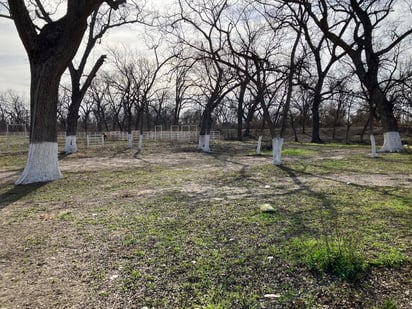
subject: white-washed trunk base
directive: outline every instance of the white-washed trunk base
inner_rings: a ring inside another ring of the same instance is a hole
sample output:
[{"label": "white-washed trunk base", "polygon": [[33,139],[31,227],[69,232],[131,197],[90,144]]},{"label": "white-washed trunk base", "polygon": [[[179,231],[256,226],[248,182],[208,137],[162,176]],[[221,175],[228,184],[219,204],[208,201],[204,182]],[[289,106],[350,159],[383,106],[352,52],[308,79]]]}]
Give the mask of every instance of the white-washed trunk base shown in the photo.
[{"label": "white-washed trunk base", "polygon": [[282,138],[276,138],[272,139],[272,144],[273,160],[273,164],[277,165],[281,165],[281,153],[284,139]]},{"label": "white-washed trunk base", "polygon": [[259,136],[256,149],[256,154],[259,155],[261,154],[262,136]]},{"label": "white-washed trunk base", "polygon": [[199,137],[198,150],[202,150],[202,146],[204,143],[204,135],[199,135]]},{"label": "white-washed trunk base", "polygon": [[210,152],[210,135],[208,134],[204,135],[199,135],[199,142],[198,149],[202,150],[204,152]]},{"label": "white-washed trunk base", "polygon": [[137,148],[139,152],[142,150],[143,138],[143,134],[140,134],[139,136],[138,147],[139,148]]},{"label": "white-washed trunk base", "polygon": [[60,170],[58,162],[58,144],[51,142],[44,142],[42,143],[30,144],[29,148],[27,161],[24,169],[21,175],[15,183],[16,185],[53,181],[59,179],[63,177]]},{"label": "white-washed trunk base", "polygon": [[385,132],[384,135],[384,143],[382,147],[379,151],[380,152],[402,152],[403,150],[402,141],[401,143],[400,133],[396,131],[391,131],[393,132]]},{"label": "white-washed trunk base", "polygon": [[375,158],[377,155],[376,147],[376,143],[375,138],[373,134],[370,135],[371,147],[371,157]]},{"label": "white-washed trunk base", "polygon": [[76,136],[74,135],[70,136],[66,136],[65,141],[65,143],[64,150],[62,150],[66,153],[76,153],[78,150],[76,138]]},{"label": "white-washed trunk base", "polygon": [[129,133],[128,132],[127,138],[128,136],[128,146],[129,148],[133,148],[133,134]]}]

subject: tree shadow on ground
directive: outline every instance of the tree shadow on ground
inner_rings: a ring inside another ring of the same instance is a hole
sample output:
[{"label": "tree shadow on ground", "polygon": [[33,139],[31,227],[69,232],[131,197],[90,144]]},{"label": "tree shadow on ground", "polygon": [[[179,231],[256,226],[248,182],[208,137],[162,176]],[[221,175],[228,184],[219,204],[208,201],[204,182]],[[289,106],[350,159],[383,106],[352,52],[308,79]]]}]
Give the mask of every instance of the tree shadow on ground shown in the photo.
[{"label": "tree shadow on ground", "polygon": [[[319,214],[319,219],[322,225],[325,226],[325,222],[333,218],[335,219],[339,217],[339,214],[337,209],[333,202],[330,198],[326,192],[317,191],[310,187],[300,180],[298,176],[300,172],[284,165],[280,165],[279,168],[287,174],[290,179],[298,186],[300,191],[305,192],[309,196],[313,198],[318,201],[318,205],[310,211],[317,211]],[[299,226],[304,224],[298,220]],[[293,194],[293,192],[289,192],[288,194]]]},{"label": "tree shadow on ground", "polygon": [[14,186],[12,188],[5,192],[0,194],[0,211],[8,206],[13,203],[21,199],[42,187],[48,183],[33,183],[35,184],[31,184]]}]

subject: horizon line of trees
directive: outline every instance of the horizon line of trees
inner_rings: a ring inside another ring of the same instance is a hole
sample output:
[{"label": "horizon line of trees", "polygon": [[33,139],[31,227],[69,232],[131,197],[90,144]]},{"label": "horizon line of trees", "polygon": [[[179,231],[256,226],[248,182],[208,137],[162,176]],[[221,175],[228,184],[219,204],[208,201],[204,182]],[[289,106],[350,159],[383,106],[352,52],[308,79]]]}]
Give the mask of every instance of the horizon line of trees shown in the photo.
[{"label": "horizon line of trees", "polygon": [[[114,72],[109,73],[105,72],[93,82],[80,107],[78,131],[86,132],[131,131],[140,131],[139,118],[139,107],[137,102],[130,107],[121,100],[126,96],[118,87],[112,84]],[[176,98],[168,88],[164,88],[148,101],[147,108],[144,112],[144,130],[151,131],[160,126],[165,130],[188,125],[200,127],[202,113],[202,106],[195,101],[203,99],[190,97],[181,99],[181,105],[176,105]],[[336,129],[344,127],[348,130],[353,127],[361,128],[362,136],[367,135],[369,127],[369,117],[368,100],[355,93],[339,91],[332,92],[329,99],[320,107],[319,114],[320,129],[325,128],[331,129],[331,136],[326,137],[334,139]],[[27,97],[10,89],[0,93],[0,132],[5,132],[7,125],[26,124],[29,130],[30,116]],[[296,94],[291,107],[287,128],[302,134],[311,134],[313,117],[310,107],[312,98],[302,91]],[[222,101],[221,105],[214,111],[212,119],[212,130],[218,130],[230,129],[234,131],[238,129],[238,103],[235,97],[228,97]],[[244,99],[246,107],[243,114],[241,136],[236,135],[237,140],[254,135],[261,130],[265,130],[264,118],[260,109],[256,110],[252,117],[248,116],[248,107],[252,106],[253,96]],[[70,94],[67,88],[62,87],[59,98],[57,130],[64,133],[67,128],[67,119],[70,103]],[[412,127],[412,107],[407,105],[400,105],[396,112],[400,127]],[[383,129],[377,121],[374,125],[376,130]],[[10,127],[9,130],[22,130],[21,126]],[[276,129],[281,129],[279,120],[275,125]]]},{"label": "horizon line of trees", "polygon": [[[89,74],[84,74],[87,60],[97,42],[108,29],[138,21],[144,23],[141,18],[130,19],[125,12],[113,22],[97,10],[90,18],[90,28],[83,54],[77,67],[73,61],[68,68],[73,83],[60,85],[57,113],[58,129],[75,133],[78,120],[82,130],[88,130],[94,123],[97,131],[119,130],[124,131],[147,129],[159,125],[167,126],[183,124],[197,125],[206,132],[217,125],[236,126],[238,140],[249,134],[250,126],[256,123],[273,131],[285,127],[300,127],[303,133],[311,126],[312,142],[322,141],[319,131],[320,127],[354,126],[384,126],[376,123],[382,120],[382,114],[378,112],[376,104],[371,103],[371,94],[359,80],[356,66],[349,61],[348,51],[320,31],[316,31],[316,22],[311,21],[311,15],[316,13],[298,1],[281,1],[233,2],[225,0],[194,1],[177,0],[175,9],[166,16],[158,15],[150,17],[149,30],[158,32],[158,36],[151,35],[151,48],[156,56],[142,56],[124,47],[99,57]],[[393,109],[394,117],[402,124],[409,124],[412,116],[412,61],[407,44],[399,44],[386,57],[380,60],[380,86]],[[0,129],[7,122],[20,123],[28,114],[24,99],[13,91],[8,89],[0,94]],[[373,0],[369,6],[370,15],[380,12],[385,17],[392,8]],[[164,61],[160,64],[158,51],[163,46]],[[350,28],[362,24],[360,20],[351,25],[346,21],[345,27]],[[81,89],[73,89],[82,81],[85,86]],[[325,8],[317,7],[326,19]],[[344,30],[342,26],[340,39],[344,39]],[[375,38],[385,39],[385,32]],[[377,27],[379,19],[370,27]],[[394,29],[400,24],[388,25]],[[167,52],[167,46],[174,47]],[[350,18],[355,19],[354,12]]]}]

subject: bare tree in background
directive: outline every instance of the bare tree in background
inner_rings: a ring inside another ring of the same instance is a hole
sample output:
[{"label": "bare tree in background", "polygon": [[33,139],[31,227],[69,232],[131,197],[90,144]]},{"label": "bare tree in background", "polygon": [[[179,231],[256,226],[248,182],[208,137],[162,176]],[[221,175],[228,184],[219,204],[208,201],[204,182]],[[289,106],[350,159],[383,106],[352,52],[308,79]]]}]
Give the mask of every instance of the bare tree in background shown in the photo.
[{"label": "bare tree in background", "polygon": [[26,100],[23,96],[12,90],[8,90],[0,93],[0,127],[4,127],[8,124],[27,124],[28,119],[29,111],[27,107]]},{"label": "bare tree in background", "polygon": [[106,100],[104,100],[105,93],[107,90],[107,85],[102,78],[95,78],[92,83],[89,90],[88,94],[90,97],[90,99],[93,103],[93,114],[96,121],[97,127],[98,132],[109,131],[109,128],[107,118],[108,104]]},{"label": "bare tree in background", "polygon": [[[412,27],[410,23],[412,12],[406,7],[402,10],[403,1],[391,0],[373,0],[369,1],[357,0],[345,0],[334,2],[330,2],[326,0],[308,1],[287,0],[283,2],[296,3],[303,6],[320,31],[332,42],[344,50],[353,63],[358,78],[368,91],[368,95],[380,118],[384,132],[384,144],[380,151],[394,152],[403,150],[397,121],[394,114],[394,103],[387,96],[381,79],[384,60],[412,33]],[[402,14],[409,14],[403,17],[404,24],[399,24],[401,16],[399,14],[396,23],[393,15],[399,13],[400,9]]]},{"label": "bare tree in background", "polygon": [[106,56],[102,55],[96,60],[89,73],[84,78],[87,63],[92,52],[97,43],[101,41],[104,35],[111,29],[125,25],[139,22],[143,22],[141,9],[135,5],[131,4],[115,10],[111,7],[101,7],[93,12],[89,19],[86,43],[81,55],[77,67],[73,60],[68,66],[71,79],[71,103],[69,107],[67,118],[66,139],[64,150],[65,153],[73,153],[77,152],[76,134],[77,128],[77,123],[79,116],[79,109],[83,99],[91,83],[97,72],[104,63]]},{"label": "bare tree in background", "polygon": [[210,152],[210,135],[213,111],[222,101],[225,95],[233,89],[232,78],[224,64],[219,61],[219,54],[224,48],[226,39],[224,34],[221,30],[227,21],[224,14],[228,6],[228,0],[223,0],[198,1],[178,0],[178,12],[173,16],[167,31],[185,48],[186,54],[182,56],[193,59],[200,73],[198,86],[205,98],[200,126],[199,143],[198,149],[206,152]]},{"label": "bare tree in background", "polygon": [[[144,124],[145,119],[144,115],[147,114],[150,99],[156,92],[155,86],[159,77],[159,73],[163,66],[176,55],[173,55],[161,60],[157,53],[157,44],[153,48],[153,59],[137,55],[126,48],[122,51],[114,50],[111,53],[113,69],[111,74],[106,74],[106,81],[108,84],[111,105],[119,111],[118,116],[122,109],[124,117],[122,128],[127,130],[129,138],[129,147],[133,147],[133,138],[132,131],[133,117],[135,117],[136,128],[138,127],[140,132],[139,136],[138,151],[139,153],[142,147]],[[134,116],[133,111],[136,111]]]}]

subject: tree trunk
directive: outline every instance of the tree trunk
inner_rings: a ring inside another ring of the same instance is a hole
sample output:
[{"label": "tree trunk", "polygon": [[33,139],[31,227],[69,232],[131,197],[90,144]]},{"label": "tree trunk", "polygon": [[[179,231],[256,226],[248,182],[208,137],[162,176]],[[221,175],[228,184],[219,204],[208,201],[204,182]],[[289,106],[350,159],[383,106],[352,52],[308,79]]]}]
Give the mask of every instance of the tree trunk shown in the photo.
[{"label": "tree trunk", "polygon": [[209,152],[211,151],[210,146],[210,134],[202,134],[204,135],[199,135],[199,142],[198,149],[203,151],[204,152]]},{"label": "tree trunk", "polygon": [[393,103],[389,102],[382,91],[377,87],[370,89],[370,95],[372,100],[376,105],[377,111],[381,118],[381,122],[383,127],[384,133],[384,143],[382,147],[379,151],[382,152],[402,152],[403,148],[396,118],[394,117],[393,110]]},{"label": "tree trunk", "polygon": [[[286,129],[287,123],[287,119],[289,112],[291,101],[293,89],[293,79],[295,72],[296,68],[295,59],[295,55],[297,48],[301,35],[301,29],[301,25],[300,28],[298,32],[291,52],[289,69],[287,89],[287,94],[285,102],[283,109],[283,113],[281,122],[280,135],[279,135],[281,139],[285,136],[284,135]],[[282,147],[283,141],[282,139],[282,143],[279,143],[281,148]]]},{"label": "tree trunk", "polygon": [[296,143],[297,142],[299,141],[296,128],[294,122],[293,114],[290,111],[290,115],[291,125],[294,135],[294,139]]},{"label": "tree trunk", "polygon": [[181,108],[181,98],[177,96],[175,100],[175,107],[173,111],[173,120],[172,124],[174,125],[178,125],[179,123],[180,114]]},{"label": "tree trunk", "polygon": [[335,114],[334,115],[333,125],[332,132],[332,140],[335,140],[336,134],[336,129],[339,123],[339,119],[341,116],[341,112],[343,104],[342,100],[339,97]]},{"label": "tree trunk", "polygon": [[[364,125],[360,135],[360,142],[363,143],[364,141],[364,136],[366,131],[369,126],[370,121],[370,117],[369,117],[366,122],[365,125]],[[373,134],[373,130],[370,130],[370,134]],[[370,128],[373,129],[373,128],[374,127]]]},{"label": "tree trunk", "polygon": [[133,134],[130,132],[127,133],[128,141],[128,148],[131,148],[129,149],[133,148],[133,144],[134,140]]},{"label": "tree trunk", "polygon": [[261,151],[262,141],[263,136],[261,134],[258,138],[258,140],[256,149],[256,153],[257,155],[261,155]]},{"label": "tree trunk", "polygon": [[251,125],[254,115],[256,111],[257,103],[258,105],[257,100],[248,110],[245,121],[245,126],[244,137],[250,137],[250,133]]},{"label": "tree trunk", "polygon": [[137,150],[137,153],[140,153],[142,150],[143,141],[144,133],[144,125],[145,105],[145,101],[143,101],[137,110],[138,112],[136,118],[136,126],[138,127],[139,131],[139,138]]},{"label": "tree trunk", "polygon": [[127,108],[127,124],[128,142],[128,148],[133,148],[133,143],[134,139],[132,131],[133,118],[132,109],[132,107],[130,103],[129,106]]},{"label": "tree trunk", "polygon": [[311,142],[314,143],[321,143],[323,142],[320,137],[320,122],[319,109],[321,101],[321,97],[315,93],[312,106],[312,137]]},{"label": "tree trunk", "polygon": [[142,132],[141,131],[139,135],[138,148],[139,153],[142,149],[143,138],[144,136]]},{"label": "tree trunk", "polygon": [[273,164],[277,165],[281,165],[281,155],[283,143],[284,139],[280,137],[281,138],[273,138],[272,141],[272,146],[273,160]]},{"label": "tree trunk", "polygon": [[76,137],[77,129],[81,99],[80,94],[72,93],[72,102],[70,105],[67,118],[66,140],[64,148],[64,152],[68,154],[71,153],[77,153],[78,149],[76,141]]},{"label": "tree trunk", "polygon": [[370,134],[371,148],[371,155],[374,159],[377,156],[376,151],[376,147],[375,138],[373,134]]},{"label": "tree trunk", "polygon": [[242,137],[243,121],[244,111],[243,106],[245,94],[247,86],[247,81],[246,81],[242,83],[241,86],[239,94],[237,112],[237,137],[239,141],[242,141]]},{"label": "tree trunk", "polygon": [[212,116],[213,108],[211,103],[209,102],[203,112],[200,126],[199,141],[198,149],[203,151],[206,152],[210,152],[210,134],[212,123]]},{"label": "tree trunk", "polygon": [[58,91],[60,79],[60,75],[56,71],[53,63],[48,63],[44,64],[31,64],[31,132],[29,150],[27,161],[23,172],[16,182],[16,185],[52,181],[62,177],[58,163],[57,126],[57,113]]}]

